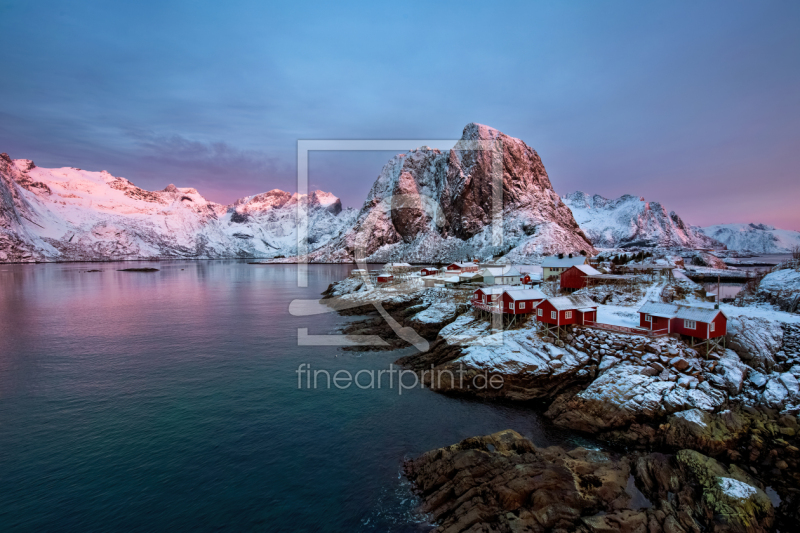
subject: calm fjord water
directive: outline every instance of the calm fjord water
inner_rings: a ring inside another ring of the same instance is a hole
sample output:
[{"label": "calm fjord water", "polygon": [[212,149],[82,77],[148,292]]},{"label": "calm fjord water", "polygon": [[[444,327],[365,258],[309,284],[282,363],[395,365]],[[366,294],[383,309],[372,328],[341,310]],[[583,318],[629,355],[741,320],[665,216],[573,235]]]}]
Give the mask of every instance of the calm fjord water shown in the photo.
[{"label": "calm fjord water", "polygon": [[[350,319],[331,314],[299,318],[289,315],[289,303],[295,298],[316,299],[329,283],[345,276],[351,267],[340,265],[311,265],[308,289],[297,288],[295,267],[288,265],[257,266],[233,261],[208,262],[0,265],[0,531],[424,531],[428,527],[414,514],[411,493],[399,474],[402,459],[473,436],[513,427],[542,446],[560,441],[558,435],[544,430],[538,417],[528,409],[450,398],[421,389],[398,395],[396,390],[298,390],[296,371],[300,363],[333,370],[386,369],[400,353],[346,353],[334,347],[296,346],[297,327],[308,327],[310,334],[328,334]],[[155,273],[119,272],[117,268],[158,267]]]}]

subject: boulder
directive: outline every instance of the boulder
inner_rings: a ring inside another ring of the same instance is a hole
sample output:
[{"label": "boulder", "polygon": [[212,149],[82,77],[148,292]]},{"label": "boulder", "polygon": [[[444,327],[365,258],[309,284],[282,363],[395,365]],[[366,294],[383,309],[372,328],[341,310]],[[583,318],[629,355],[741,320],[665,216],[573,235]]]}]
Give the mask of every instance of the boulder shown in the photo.
[{"label": "boulder", "polygon": [[670,360],[669,364],[674,368],[679,371],[685,371],[691,366],[689,362],[685,359],[681,357],[675,357]]},{"label": "boulder", "polygon": [[726,343],[732,349],[748,364],[752,367],[762,371],[770,371],[775,364],[774,354],[781,349],[783,341],[783,330],[780,323],[763,318],[747,317],[740,316],[729,319],[727,327]]},{"label": "boulder", "polygon": [[766,385],[761,397],[762,403],[768,407],[778,409],[782,409],[788,397],[789,393],[779,377],[773,375],[766,384]]}]

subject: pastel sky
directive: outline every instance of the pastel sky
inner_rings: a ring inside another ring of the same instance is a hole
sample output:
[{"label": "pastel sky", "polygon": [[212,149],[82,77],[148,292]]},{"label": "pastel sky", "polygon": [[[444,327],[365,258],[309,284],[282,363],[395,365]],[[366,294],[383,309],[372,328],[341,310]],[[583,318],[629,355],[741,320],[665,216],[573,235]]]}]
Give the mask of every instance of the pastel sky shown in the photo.
[{"label": "pastel sky", "polygon": [[[274,188],[295,190],[297,139],[456,139],[469,121],[487,124],[528,143],[540,153],[557,193],[581,190],[613,198],[627,192],[660,202],[694,225],[757,221],[800,231],[800,2],[793,1],[409,2],[138,1],[134,2],[0,0],[0,150],[43,166],[72,166],[125,176],[144,189],[161,189],[170,183],[194,188],[219,203]],[[346,205],[359,207],[389,153],[315,153],[310,161],[311,186],[336,193]]]}]

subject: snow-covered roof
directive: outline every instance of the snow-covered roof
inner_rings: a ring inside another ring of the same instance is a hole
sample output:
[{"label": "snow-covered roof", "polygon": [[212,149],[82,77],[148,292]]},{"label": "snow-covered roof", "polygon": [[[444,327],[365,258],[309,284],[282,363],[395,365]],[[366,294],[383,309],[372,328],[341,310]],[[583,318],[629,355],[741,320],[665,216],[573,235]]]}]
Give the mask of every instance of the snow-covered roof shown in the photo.
[{"label": "snow-covered roof", "polygon": [[570,310],[575,309],[596,308],[598,304],[597,304],[588,297],[584,295],[571,295],[561,297],[551,298],[547,300],[556,310]]},{"label": "snow-covered roof", "polygon": [[693,320],[706,323],[713,321],[717,314],[723,311],[711,308],[692,306],[682,306],[674,304],[657,302],[648,302],[639,309],[639,313],[649,314],[653,316],[669,318],[676,318],[689,320]]},{"label": "snow-covered roof", "polygon": [[587,312],[592,312],[598,310],[595,308],[579,308],[578,311],[586,313]]},{"label": "snow-covered roof", "polygon": [[479,273],[475,272],[464,272],[458,275],[462,278],[466,278],[481,277]]},{"label": "snow-covered roof", "polygon": [[640,313],[648,314],[653,316],[669,318],[674,318],[677,314],[679,306],[674,304],[658,302],[647,302],[637,311]]},{"label": "snow-covered roof", "polygon": [[546,298],[546,295],[537,289],[520,289],[518,290],[505,290],[504,292],[509,295],[512,300],[542,300]]},{"label": "snow-covered roof", "polygon": [[579,255],[570,257],[566,256],[560,258],[557,256],[547,256],[542,262],[541,267],[567,267],[580,265],[585,263],[587,257]]},{"label": "snow-covered roof", "polygon": [[589,265],[582,264],[580,265],[575,265],[575,268],[579,270],[585,274],[591,276],[598,275],[602,274],[601,273]]},{"label": "snow-covered roof", "polygon": [[456,266],[460,268],[474,267],[478,266],[474,263],[470,262],[458,262],[454,263],[451,263],[448,267],[452,266]]},{"label": "snow-covered roof", "polygon": [[676,318],[701,322],[708,323],[712,322],[719,313],[723,312],[718,309],[713,309],[697,307],[680,306]]},{"label": "snow-covered roof", "polygon": [[449,282],[454,283],[461,281],[460,280],[459,276],[455,275],[453,276],[446,277],[442,280],[445,282]]},{"label": "snow-covered roof", "polygon": [[508,290],[514,290],[514,287],[509,285],[494,285],[496,286],[484,287],[476,290],[475,293],[479,291],[483,292],[485,294],[501,294]]}]

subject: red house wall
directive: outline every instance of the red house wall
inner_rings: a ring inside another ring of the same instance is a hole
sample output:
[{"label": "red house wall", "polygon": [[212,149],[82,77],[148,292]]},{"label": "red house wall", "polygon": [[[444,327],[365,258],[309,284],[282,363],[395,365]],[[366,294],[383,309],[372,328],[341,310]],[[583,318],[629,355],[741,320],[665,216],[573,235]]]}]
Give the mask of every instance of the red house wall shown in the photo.
[{"label": "red house wall", "polygon": [[596,322],[596,311],[592,311],[590,312],[582,313],[583,321],[582,325],[586,323],[587,322]]},{"label": "red house wall", "polygon": [[715,327],[715,331],[709,334],[709,330],[708,323],[704,322],[696,321],[696,330],[688,329],[684,327],[684,319],[674,319],[672,327],[672,332],[703,339],[714,338],[726,335],[727,320],[721,312],[714,318]]},{"label": "red house wall", "polygon": [[[536,304],[542,300],[517,300],[516,302],[506,293],[502,293],[502,309],[504,313],[517,314],[529,314],[534,311]],[[521,310],[518,308],[518,304],[523,302],[525,303],[525,308]],[[513,310],[509,307],[512,302],[516,304]]]},{"label": "red house wall", "polygon": [[[567,325],[578,324],[580,323],[579,314],[576,309],[568,310],[563,310],[558,312],[558,319],[551,319],[551,312],[556,310],[547,300],[545,300],[537,307],[543,310],[542,316],[538,316],[538,310],[537,313],[537,320],[543,322],[554,325]],[[568,319],[565,314],[569,311],[572,311],[572,316]]]},{"label": "red house wall", "polygon": [[715,338],[723,336],[727,333],[727,319],[721,312],[714,318],[715,327],[715,331],[711,333],[710,337]]},{"label": "red house wall", "polygon": [[562,273],[560,277],[562,288],[575,289],[580,289],[587,286],[587,281],[586,274],[573,266]]},{"label": "red house wall", "polygon": [[660,317],[652,316],[652,328],[650,323],[646,322],[645,318],[646,314],[644,313],[640,313],[640,327],[646,329],[651,329],[655,331],[660,330],[668,330],[670,327],[670,319],[665,317]]}]

